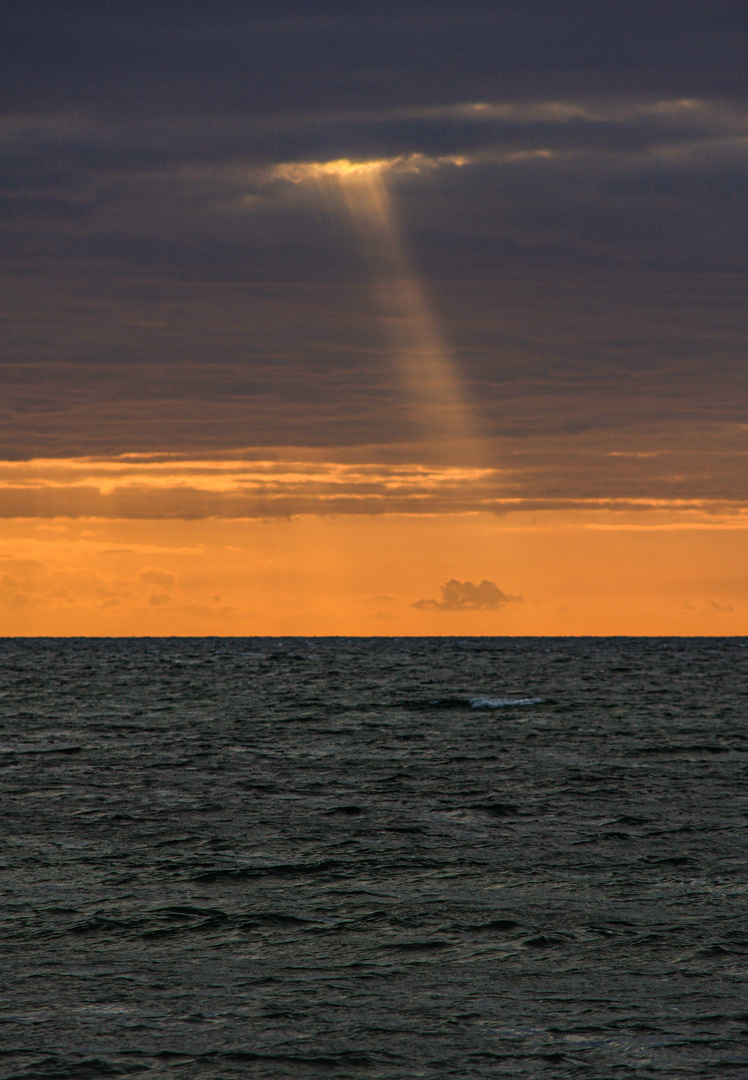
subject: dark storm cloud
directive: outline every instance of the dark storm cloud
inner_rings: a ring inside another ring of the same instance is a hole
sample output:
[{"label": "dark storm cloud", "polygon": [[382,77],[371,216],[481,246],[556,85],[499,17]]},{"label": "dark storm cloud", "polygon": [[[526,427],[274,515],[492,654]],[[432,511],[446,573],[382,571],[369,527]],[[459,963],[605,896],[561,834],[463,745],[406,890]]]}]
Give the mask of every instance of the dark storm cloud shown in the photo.
[{"label": "dark storm cloud", "polygon": [[76,0],[63,4],[49,0],[5,0],[0,41],[0,94],[15,111],[91,108],[122,115],[151,110],[167,113],[200,113],[296,111],[302,100],[323,108],[388,105],[535,96],[608,91],[733,95],[743,79],[748,15],[739,0],[715,0],[707,6],[697,0],[660,0],[655,4],[632,4],[626,0],[508,0],[492,6],[482,2],[401,4],[329,2],[264,4],[149,0]]},{"label": "dark storm cloud", "polygon": [[[407,239],[426,276],[489,277],[503,264],[541,258],[554,264],[629,264],[703,268],[743,266],[748,250],[745,207],[748,172],[748,109],[695,102],[657,102],[628,108],[570,102],[460,109],[460,130],[451,129],[452,110],[435,110],[428,120],[432,136],[410,132],[408,142],[382,118],[378,153],[386,158],[425,159],[427,167],[393,172],[392,183]],[[318,191],[277,176],[278,163],[300,161],[293,136],[280,144],[276,161],[270,160],[247,125],[228,125],[220,136],[208,131],[202,149],[195,131],[141,127],[136,133],[92,122],[17,118],[0,129],[0,221],[8,251],[25,259],[103,260],[116,269],[168,273],[181,279],[255,280],[366,276],[342,207],[322,206]],[[317,119],[318,140],[311,161],[355,156],[357,118],[351,117],[346,139],[327,139],[327,121]]]},{"label": "dark storm cloud", "polygon": [[[154,450],[192,452],[251,446],[323,446],[340,455],[365,444],[376,459],[417,460],[432,453],[394,375],[386,322],[370,291],[371,266],[344,208],[277,167],[333,159],[400,159],[389,181],[410,258],[426,287],[493,460],[544,437],[539,467],[522,457],[522,498],[600,497],[607,482],[618,498],[685,491],[728,498],[740,475],[734,454],[744,439],[746,313],[743,297],[747,249],[748,109],[744,70],[748,12],[740,3],[504,3],[407,5],[281,4],[268,8],[244,3],[26,2],[0,4],[0,275],[4,320],[0,452],[5,458]],[[670,453],[679,439],[704,445],[729,427],[707,467],[685,455],[681,482],[660,471],[612,468],[598,434]],[[572,454],[585,438],[595,446]]]}]

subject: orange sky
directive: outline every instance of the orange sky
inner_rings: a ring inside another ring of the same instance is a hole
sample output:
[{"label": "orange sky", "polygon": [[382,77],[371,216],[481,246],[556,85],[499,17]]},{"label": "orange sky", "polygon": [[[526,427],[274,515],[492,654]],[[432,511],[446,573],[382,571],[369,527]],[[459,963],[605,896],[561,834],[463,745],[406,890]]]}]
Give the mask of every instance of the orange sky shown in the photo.
[{"label": "orange sky", "polygon": [[[302,515],[293,519],[225,520],[14,519],[0,522],[0,633],[30,635],[221,635],[595,634],[704,635],[745,634],[748,629],[748,581],[745,571],[747,517],[671,511],[586,511],[413,515]],[[495,582],[504,597],[494,606],[474,607],[460,595],[445,604],[440,586],[452,582]]]}]

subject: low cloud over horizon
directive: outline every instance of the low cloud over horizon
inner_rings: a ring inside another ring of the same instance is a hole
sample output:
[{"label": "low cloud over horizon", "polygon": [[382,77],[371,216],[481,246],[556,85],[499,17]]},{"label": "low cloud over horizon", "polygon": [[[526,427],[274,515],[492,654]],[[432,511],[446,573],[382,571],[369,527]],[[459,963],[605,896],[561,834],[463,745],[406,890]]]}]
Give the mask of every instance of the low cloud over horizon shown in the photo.
[{"label": "low cloud over horizon", "polygon": [[483,579],[478,585],[470,581],[461,582],[456,579],[451,579],[440,586],[442,600],[424,599],[415,602],[410,606],[419,610],[448,611],[466,611],[495,610],[509,603],[521,603],[524,598],[505,593],[492,581]]}]

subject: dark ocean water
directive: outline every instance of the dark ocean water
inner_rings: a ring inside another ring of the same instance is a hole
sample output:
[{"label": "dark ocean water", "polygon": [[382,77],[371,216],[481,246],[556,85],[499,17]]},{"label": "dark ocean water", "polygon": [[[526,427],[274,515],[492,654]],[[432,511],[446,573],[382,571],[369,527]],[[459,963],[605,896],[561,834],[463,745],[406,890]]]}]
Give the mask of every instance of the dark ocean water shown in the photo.
[{"label": "dark ocean water", "polygon": [[3,1078],[233,1077],[748,1077],[747,765],[748,649],[746,639],[257,639],[7,640],[0,642],[0,779],[2,783],[0,1073]]}]

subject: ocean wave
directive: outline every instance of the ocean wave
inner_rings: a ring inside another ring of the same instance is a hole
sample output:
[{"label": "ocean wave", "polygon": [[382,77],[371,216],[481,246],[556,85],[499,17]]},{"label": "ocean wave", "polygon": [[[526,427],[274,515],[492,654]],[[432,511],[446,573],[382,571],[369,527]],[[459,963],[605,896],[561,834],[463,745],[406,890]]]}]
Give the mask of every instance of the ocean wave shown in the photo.
[{"label": "ocean wave", "polygon": [[493,697],[478,695],[471,696],[452,696],[433,699],[424,699],[412,700],[404,703],[408,708],[420,710],[487,710],[512,707],[525,707],[543,703],[547,699],[540,697]]},{"label": "ocean wave", "polygon": [[470,699],[470,707],[474,709],[492,709],[515,706],[528,706],[542,703],[544,699],[540,697],[504,698],[474,697]]}]

